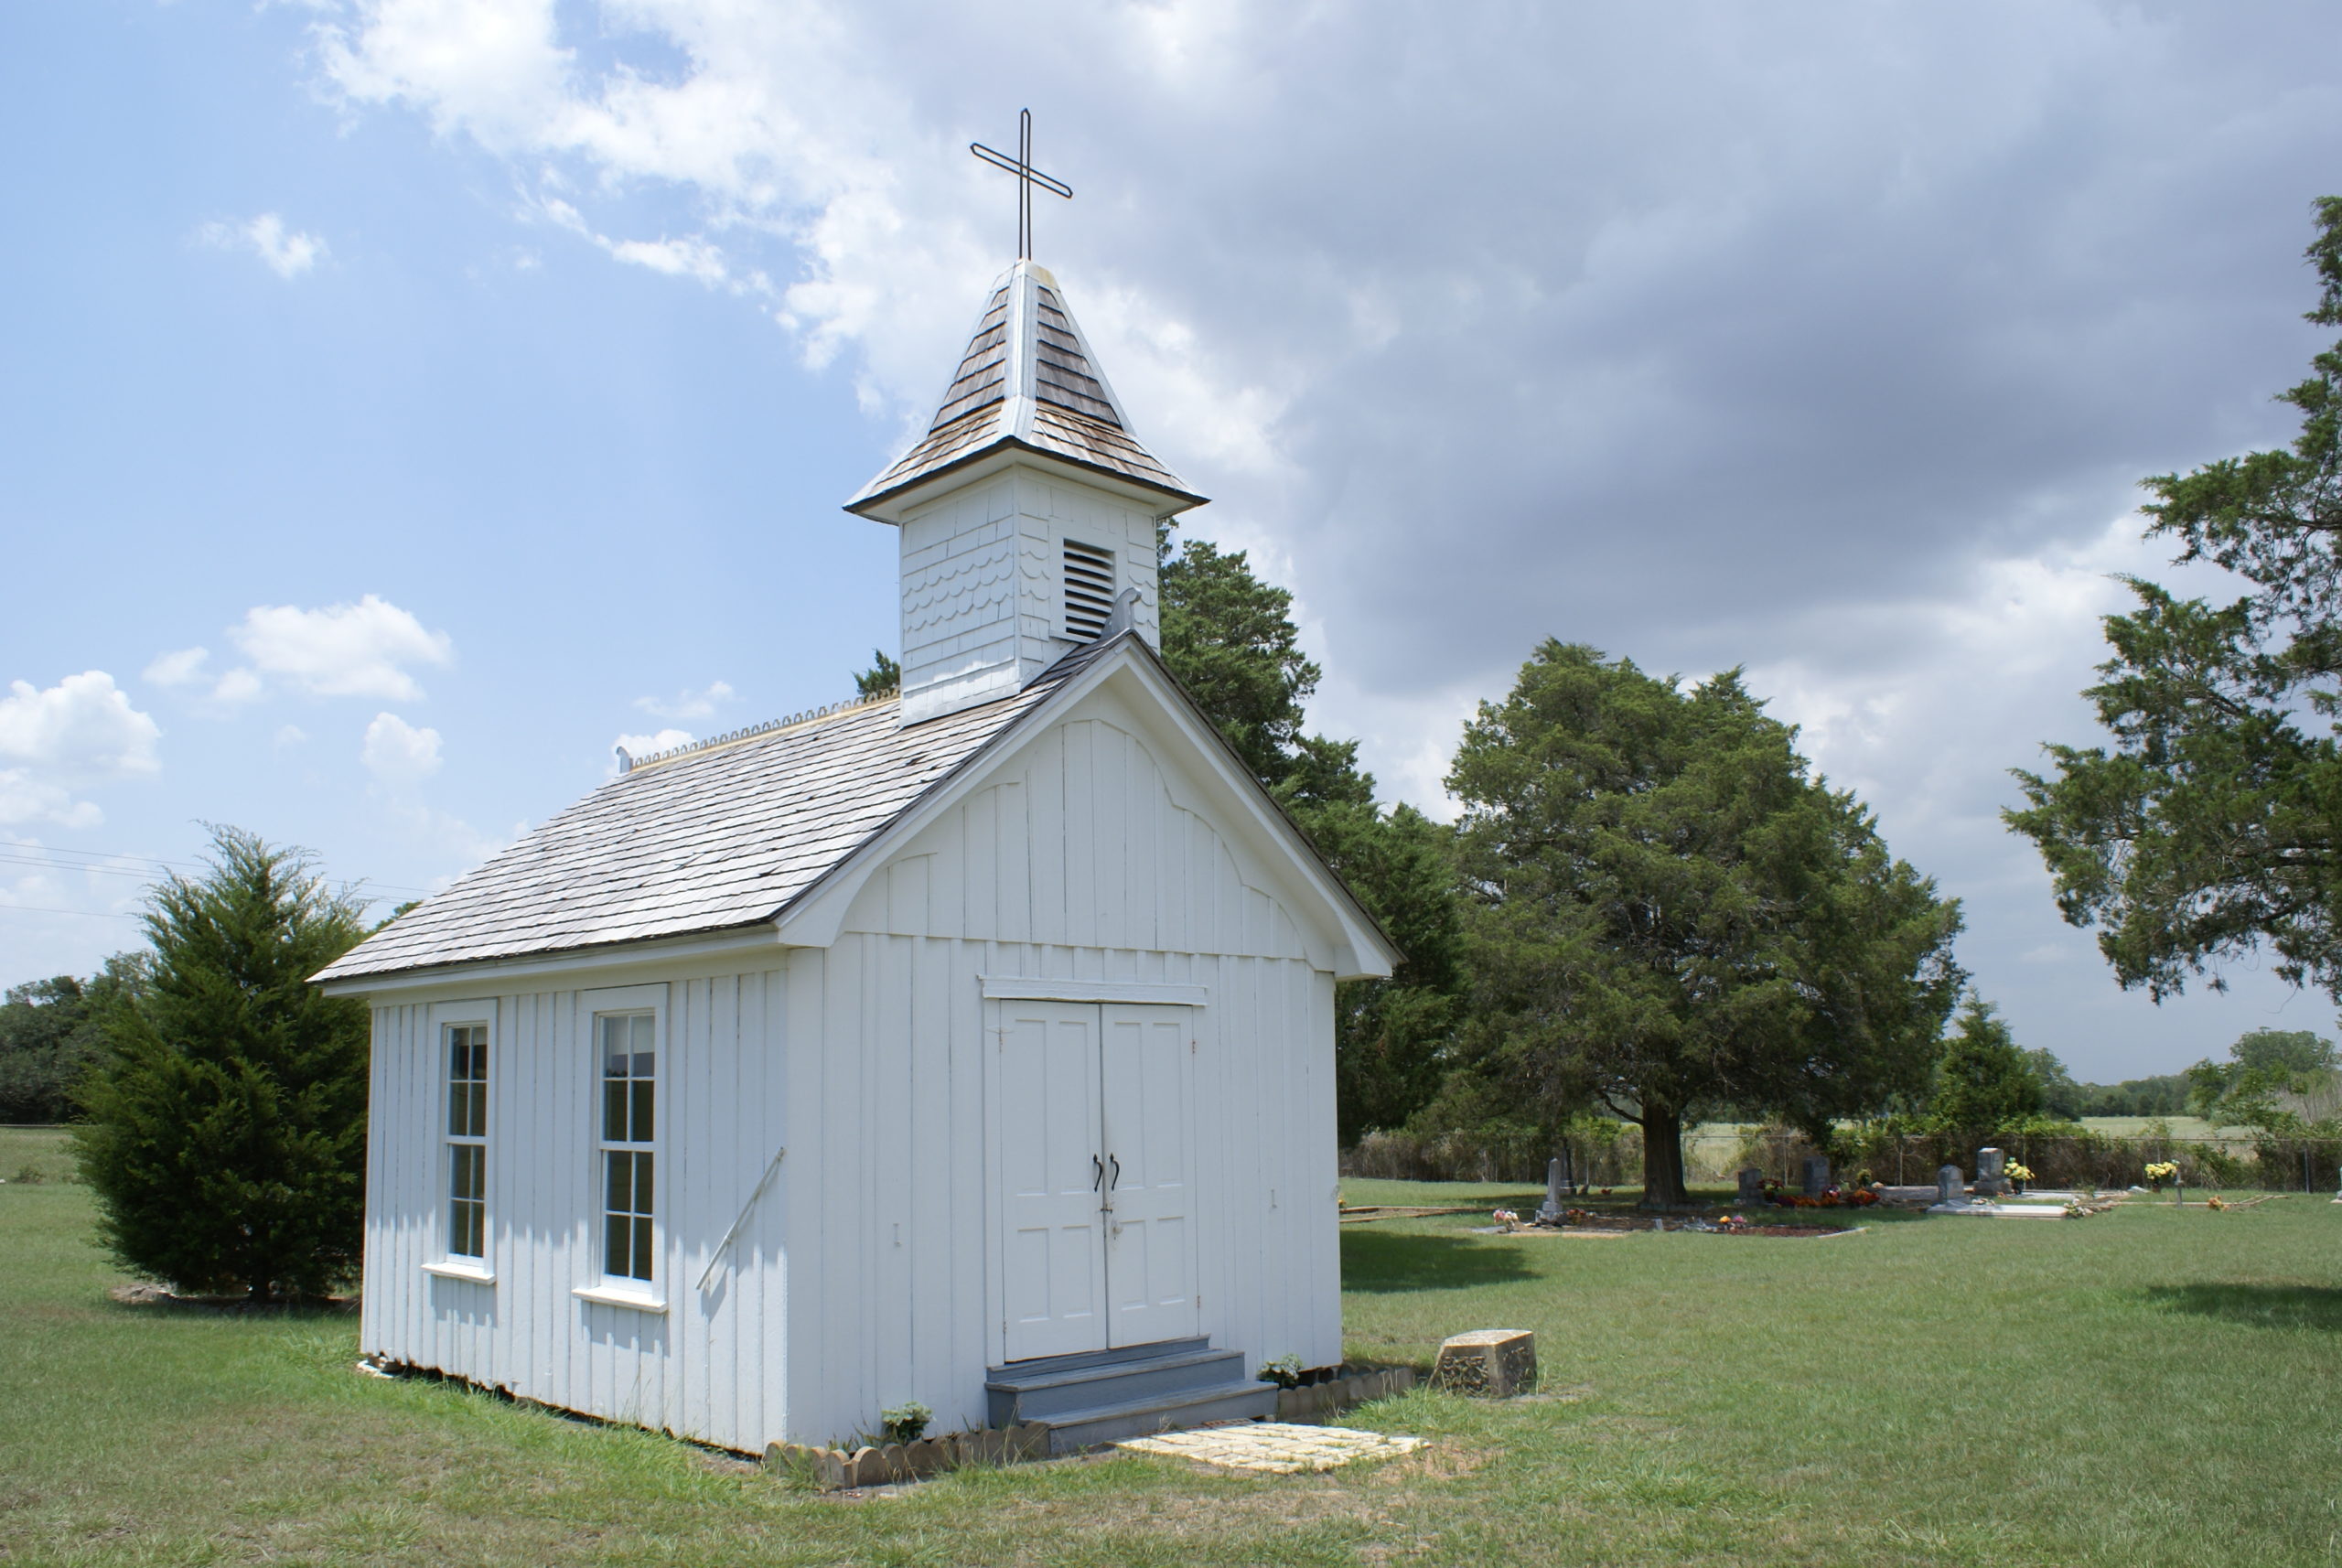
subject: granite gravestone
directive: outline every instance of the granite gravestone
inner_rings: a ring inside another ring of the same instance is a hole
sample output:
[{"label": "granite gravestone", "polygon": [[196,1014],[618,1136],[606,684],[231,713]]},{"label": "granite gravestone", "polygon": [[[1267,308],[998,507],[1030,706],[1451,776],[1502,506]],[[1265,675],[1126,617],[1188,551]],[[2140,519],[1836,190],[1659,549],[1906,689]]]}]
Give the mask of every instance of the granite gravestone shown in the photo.
[{"label": "granite gravestone", "polygon": [[2005,1155],[2001,1149],[1989,1147],[1978,1150],[1978,1175],[1972,1187],[1978,1197],[1997,1197],[2012,1192],[2012,1185],[2004,1175]]},{"label": "granite gravestone", "polygon": [[1825,1155],[1810,1155],[1803,1161],[1802,1175],[1802,1189],[1804,1196],[1817,1197],[1822,1195],[1831,1185],[1831,1163]]},{"label": "granite gravestone", "polygon": [[1744,1167],[1737,1172],[1738,1187],[1737,1202],[1743,1206],[1761,1205],[1767,1201],[1763,1188],[1764,1174],[1756,1167]]},{"label": "granite gravestone", "polygon": [[1938,1204],[1955,1205],[1965,1200],[1963,1174],[1959,1166],[1947,1164],[1939,1168],[1937,1183],[1937,1200]]},{"label": "granite gravestone", "polygon": [[1537,1221],[1549,1224],[1559,1223],[1564,1212],[1564,1187],[1563,1161],[1555,1157],[1549,1160],[1547,1187],[1544,1201],[1536,1216]]}]

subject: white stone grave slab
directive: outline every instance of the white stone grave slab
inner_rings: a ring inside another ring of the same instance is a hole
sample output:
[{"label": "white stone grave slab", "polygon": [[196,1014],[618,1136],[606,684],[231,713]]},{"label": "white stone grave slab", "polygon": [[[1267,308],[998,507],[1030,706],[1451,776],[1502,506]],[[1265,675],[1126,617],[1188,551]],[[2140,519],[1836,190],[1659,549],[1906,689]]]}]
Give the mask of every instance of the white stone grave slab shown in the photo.
[{"label": "white stone grave slab", "polygon": [[1955,1204],[1939,1204],[1928,1207],[1925,1213],[1987,1219],[2062,1219],[2066,1213],[2063,1205],[1994,1204],[1980,1202]]},{"label": "white stone grave slab", "polygon": [[1123,1441],[1118,1449],[1187,1459],[1224,1468],[1253,1473],[1278,1474],[1326,1471],[1359,1461],[1399,1456],[1424,1445],[1426,1439],[1350,1429],[1278,1423],[1260,1423],[1196,1430]]}]

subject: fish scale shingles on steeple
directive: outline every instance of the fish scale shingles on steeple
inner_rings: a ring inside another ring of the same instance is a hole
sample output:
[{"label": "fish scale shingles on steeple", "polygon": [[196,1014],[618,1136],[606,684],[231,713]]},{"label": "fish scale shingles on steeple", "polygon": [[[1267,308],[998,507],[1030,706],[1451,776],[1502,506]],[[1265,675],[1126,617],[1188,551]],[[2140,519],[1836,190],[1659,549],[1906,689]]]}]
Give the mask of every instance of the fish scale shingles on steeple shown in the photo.
[{"label": "fish scale shingles on steeple", "polygon": [[912,487],[1004,448],[1023,448],[1194,504],[1202,499],[1135,439],[1123,412],[1048,272],[1028,261],[1019,261],[991,294],[955,375],[925,434],[846,506],[850,511],[876,507]]},{"label": "fish scale shingles on steeple", "polygon": [[975,757],[1117,639],[1077,647],[1017,694],[905,727],[896,700],[879,701],[805,724],[686,749],[613,779],[439,894],[402,916],[313,978],[328,981],[527,956],[750,926],[772,919],[826,874]]}]

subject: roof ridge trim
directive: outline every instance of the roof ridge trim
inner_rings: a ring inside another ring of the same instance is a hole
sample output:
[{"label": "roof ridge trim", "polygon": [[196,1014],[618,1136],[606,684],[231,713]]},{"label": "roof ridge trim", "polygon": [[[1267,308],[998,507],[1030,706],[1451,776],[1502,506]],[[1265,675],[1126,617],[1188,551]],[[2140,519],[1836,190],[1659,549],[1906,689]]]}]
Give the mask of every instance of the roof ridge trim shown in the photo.
[{"label": "roof ridge trim", "polygon": [[875,695],[846,700],[736,730],[634,759],[623,778],[648,768],[754,739],[759,739],[899,700],[899,690],[891,688]]}]

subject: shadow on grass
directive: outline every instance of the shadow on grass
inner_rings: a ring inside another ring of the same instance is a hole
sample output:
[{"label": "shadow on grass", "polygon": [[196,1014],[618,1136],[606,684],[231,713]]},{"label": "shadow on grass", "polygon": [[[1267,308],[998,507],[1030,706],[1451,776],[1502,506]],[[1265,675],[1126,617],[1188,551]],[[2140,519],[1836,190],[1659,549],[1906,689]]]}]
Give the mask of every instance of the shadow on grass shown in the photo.
[{"label": "shadow on grass", "polygon": [[1341,1235],[1342,1279],[1344,1290],[1380,1294],[1471,1288],[1533,1279],[1522,1248],[1489,1246],[1466,1236],[1367,1231],[1359,1227]]},{"label": "shadow on grass", "polygon": [[180,1296],[151,1283],[112,1286],[106,1293],[108,1308],[139,1316],[255,1316],[297,1319],[329,1319],[353,1317],[361,1310],[359,1296],[280,1297],[260,1302],[244,1295]]},{"label": "shadow on grass", "polygon": [[2304,1285],[2233,1283],[2222,1284],[2203,1283],[2174,1286],[2152,1286],[2144,1293],[2151,1303],[2172,1310],[2264,1327],[2307,1328],[2342,1333],[2342,1288]]}]

